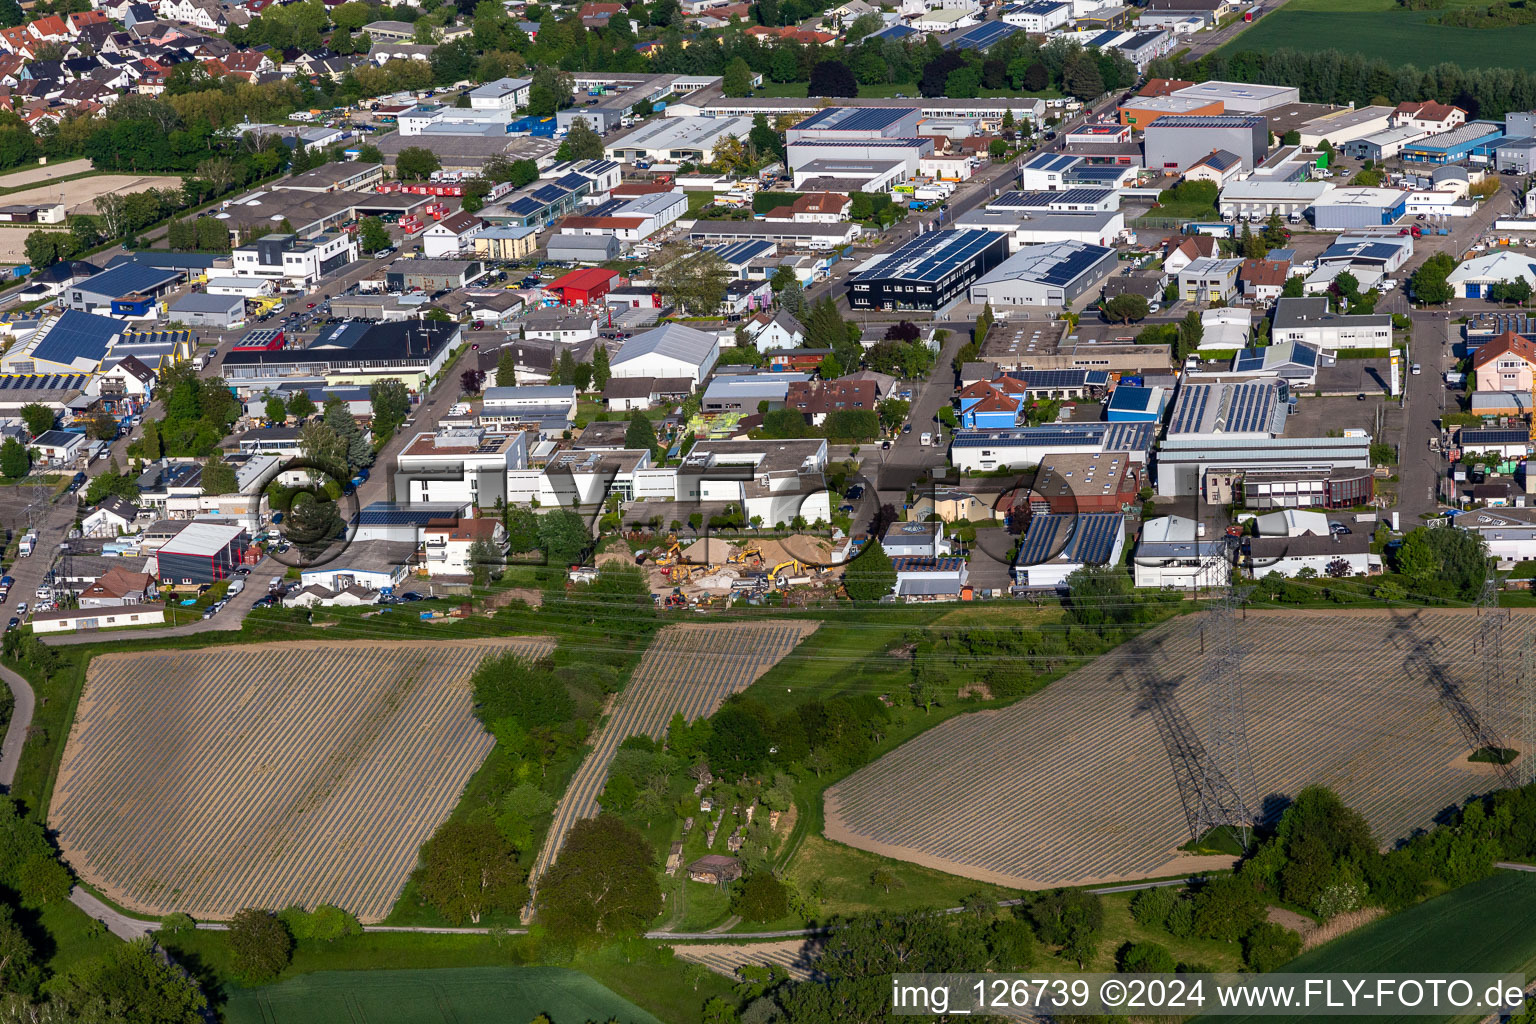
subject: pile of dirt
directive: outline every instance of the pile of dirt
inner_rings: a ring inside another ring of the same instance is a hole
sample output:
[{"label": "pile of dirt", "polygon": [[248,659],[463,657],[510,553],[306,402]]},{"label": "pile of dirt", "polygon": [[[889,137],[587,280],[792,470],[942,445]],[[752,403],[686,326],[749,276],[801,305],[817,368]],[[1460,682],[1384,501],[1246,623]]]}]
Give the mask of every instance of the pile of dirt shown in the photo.
[{"label": "pile of dirt", "polygon": [[764,569],[769,569],[783,562],[791,560],[794,556],[784,547],[780,541],[772,539],[766,539],[753,545],[761,554]]},{"label": "pile of dirt", "polygon": [[614,539],[607,542],[595,557],[595,564],[600,567],[609,564],[617,564],[627,566],[632,566],[636,564],[636,560],[628,545],[621,540]]},{"label": "pile of dirt", "polygon": [[738,549],[727,541],[717,538],[708,537],[700,539],[682,550],[683,561],[698,564],[721,565],[737,554]]},{"label": "pile of dirt", "polygon": [[813,565],[825,565],[832,560],[832,543],[828,538],[812,535],[800,534],[787,537],[780,543],[789,556]]}]

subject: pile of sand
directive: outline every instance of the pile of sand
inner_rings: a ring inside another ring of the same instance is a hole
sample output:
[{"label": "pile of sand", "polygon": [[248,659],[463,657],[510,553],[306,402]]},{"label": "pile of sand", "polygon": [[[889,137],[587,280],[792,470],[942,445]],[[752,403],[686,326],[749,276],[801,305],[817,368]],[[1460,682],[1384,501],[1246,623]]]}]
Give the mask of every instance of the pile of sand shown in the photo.
[{"label": "pile of sand", "polygon": [[688,563],[716,565],[725,563],[737,554],[738,549],[727,541],[717,538],[708,537],[700,539],[682,550],[682,559]]},{"label": "pile of sand", "polygon": [[828,538],[811,535],[800,534],[787,537],[782,541],[782,545],[789,555],[812,565],[824,565],[832,560],[832,543]]},{"label": "pile of sand", "polygon": [[609,564],[618,564],[628,566],[636,565],[636,559],[626,543],[617,539],[610,539],[603,547],[595,557],[595,564],[600,567]]}]

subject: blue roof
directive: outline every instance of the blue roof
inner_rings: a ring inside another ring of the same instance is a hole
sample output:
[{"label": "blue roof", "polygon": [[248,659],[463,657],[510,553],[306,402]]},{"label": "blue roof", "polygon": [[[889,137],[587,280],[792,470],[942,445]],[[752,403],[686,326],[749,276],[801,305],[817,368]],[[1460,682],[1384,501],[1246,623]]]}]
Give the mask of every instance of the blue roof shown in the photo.
[{"label": "blue roof", "polygon": [[203,271],[212,268],[217,260],[224,258],[213,254],[183,253],[151,249],[116,255],[107,263],[106,268],[111,269],[127,263],[163,270],[194,270]]},{"label": "blue roof", "polygon": [[358,525],[369,526],[425,525],[429,522],[454,515],[459,506],[450,503],[408,504],[386,501],[380,501],[369,504],[359,511]]},{"label": "blue roof", "polygon": [[706,251],[714,252],[726,263],[734,265],[744,264],[753,259],[773,254],[776,249],[775,243],[765,240],[752,240],[705,247]]},{"label": "blue roof", "polygon": [[1108,380],[1107,371],[1079,369],[1048,369],[1046,370],[1019,370],[1011,371],[1006,375],[1024,383],[1031,388],[1072,388],[1084,386],[1093,387],[1107,386]]},{"label": "blue roof", "polygon": [[84,280],[76,289],[115,298],[130,294],[151,291],[176,282],[184,276],[182,271],[157,269],[134,262],[120,264]]},{"label": "blue roof", "polygon": [[899,122],[921,108],[913,107],[831,107],[821,110],[794,126],[794,130],[818,129],[857,132],[877,132]]},{"label": "blue roof", "polygon": [[982,229],[950,229],[923,233],[904,244],[858,276],[855,280],[891,280],[934,282],[940,281],[959,267],[964,266],[1001,241],[1006,247],[1006,235]]},{"label": "blue roof", "polygon": [[1154,412],[1153,402],[1157,395],[1157,389],[1120,384],[1111,394],[1107,408],[1112,411],[1129,412]]},{"label": "blue roof", "polygon": [[965,30],[945,42],[945,49],[970,49],[985,50],[1013,34],[1023,31],[1019,26],[1000,21],[988,21]]},{"label": "blue roof", "polygon": [[113,337],[124,332],[125,324],[113,318],[69,309],[61,315],[58,320],[48,327],[31,354],[36,360],[69,365],[79,358],[98,363],[107,355]]},{"label": "blue roof", "polygon": [[1463,428],[1458,435],[1460,444],[1464,447],[1470,444],[1500,445],[1526,443],[1530,442],[1530,432],[1528,428]]},{"label": "blue roof", "polygon": [[917,30],[905,24],[896,24],[869,35],[866,39],[894,39],[898,40],[919,34]]},{"label": "blue roof", "polygon": [[1060,153],[1046,152],[1037,153],[1023,165],[1024,169],[1047,171],[1062,171],[1081,161],[1083,157]]}]

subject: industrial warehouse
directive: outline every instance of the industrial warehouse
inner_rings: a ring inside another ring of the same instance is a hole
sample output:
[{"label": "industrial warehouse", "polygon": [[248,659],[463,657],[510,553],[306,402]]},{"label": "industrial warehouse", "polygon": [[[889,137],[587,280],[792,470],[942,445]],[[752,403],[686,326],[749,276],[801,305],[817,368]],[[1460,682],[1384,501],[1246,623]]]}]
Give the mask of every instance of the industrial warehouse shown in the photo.
[{"label": "industrial warehouse", "polygon": [[964,294],[971,283],[1006,259],[1008,246],[1007,237],[996,232],[978,229],[936,231],[920,235],[888,255],[876,257],[857,272],[850,287],[849,303],[855,309],[893,309],[938,310]]}]

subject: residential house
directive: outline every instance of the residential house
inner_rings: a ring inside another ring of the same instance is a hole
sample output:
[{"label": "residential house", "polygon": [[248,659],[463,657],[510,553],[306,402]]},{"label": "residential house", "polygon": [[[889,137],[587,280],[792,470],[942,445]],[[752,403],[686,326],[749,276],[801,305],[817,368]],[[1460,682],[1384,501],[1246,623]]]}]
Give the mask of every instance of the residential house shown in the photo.
[{"label": "residential house", "polygon": [[115,495],[111,495],[104,499],[81,520],[81,528],[83,536],[112,538],[135,530],[139,527],[143,511],[131,501]]},{"label": "residential house", "polygon": [[1274,301],[1280,298],[1290,271],[1290,263],[1265,259],[1249,259],[1243,261],[1238,277],[1243,297],[1252,302]]},{"label": "residential house", "polygon": [[1433,101],[1411,101],[1398,104],[1391,116],[1391,125],[1395,128],[1412,128],[1435,133],[1444,132],[1466,123],[1467,119],[1466,111],[1458,107]]},{"label": "residential house", "polygon": [[448,256],[473,247],[473,240],[486,223],[473,213],[460,211],[430,225],[422,234],[422,248],[428,258]]},{"label": "residential house", "polygon": [[153,575],[124,568],[113,567],[79,593],[78,606],[83,609],[117,607],[146,604],[153,600],[159,591]]},{"label": "residential house", "polygon": [[1165,239],[1163,245],[1163,270],[1165,274],[1176,275],[1193,261],[1197,259],[1214,257],[1218,255],[1217,239],[1213,236],[1200,234],[1181,236]]},{"label": "residential house", "polygon": [[785,406],[805,414],[812,424],[819,427],[825,423],[829,414],[844,411],[862,411],[875,412],[877,403],[876,389],[872,381],[847,381],[838,379],[827,381],[811,381],[790,384],[786,395]]},{"label": "residential house", "polygon": [[752,339],[754,347],[761,353],[779,349],[794,349],[802,347],[805,341],[805,327],[787,311],[781,310],[771,316],[765,312],[760,314],[747,324],[747,330]]},{"label": "residential house", "polygon": [[1536,344],[1531,339],[1509,331],[1478,347],[1472,356],[1471,365],[1476,382],[1476,391],[1515,392],[1530,393],[1536,382]]},{"label": "residential house", "polygon": [[429,576],[471,576],[476,566],[475,544],[484,544],[498,555],[504,554],[507,542],[506,532],[499,519],[492,517],[473,519],[462,519],[449,523],[427,525],[422,532],[423,547],[420,559]]}]

